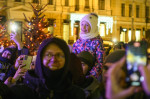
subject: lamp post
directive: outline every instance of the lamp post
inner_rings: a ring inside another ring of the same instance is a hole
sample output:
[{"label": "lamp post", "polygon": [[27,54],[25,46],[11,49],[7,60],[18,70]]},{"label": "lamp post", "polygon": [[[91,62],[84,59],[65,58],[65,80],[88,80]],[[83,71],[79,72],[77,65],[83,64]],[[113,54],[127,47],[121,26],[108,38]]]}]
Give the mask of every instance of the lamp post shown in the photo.
[{"label": "lamp post", "polygon": [[56,0],[55,1],[54,11],[56,11]]},{"label": "lamp post", "polygon": [[145,14],[146,25],[145,32],[147,32],[147,26],[148,20],[147,9],[147,5],[146,7],[147,3],[146,5],[147,1],[148,0],[145,0],[145,10],[146,14],[145,12],[146,16]]},{"label": "lamp post", "polygon": [[131,30],[132,34],[132,40],[136,39],[135,38],[134,29],[134,0],[132,2],[133,7],[132,12],[132,20],[131,24],[132,24]]}]

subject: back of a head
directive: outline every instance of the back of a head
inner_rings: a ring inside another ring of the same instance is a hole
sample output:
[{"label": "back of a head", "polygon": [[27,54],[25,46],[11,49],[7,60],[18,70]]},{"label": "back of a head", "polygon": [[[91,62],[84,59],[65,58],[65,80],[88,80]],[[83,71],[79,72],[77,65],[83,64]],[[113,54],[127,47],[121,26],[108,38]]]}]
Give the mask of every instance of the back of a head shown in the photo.
[{"label": "back of a head", "polygon": [[11,58],[9,59],[7,59],[9,63],[13,64],[16,60],[17,55],[16,51],[17,53],[17,49],[15,48],[8,48],[10,47],[6,48],[2,51],[1,56],[5,51],[9,51],[11,55]]},{"label": "back of a head", "polygon": [[117,49],[119,50],[116,50],[108,55],[105,59],[104,63],[114,63],[118,61],[124,56],[125,56],[125,52],[126,54],[125,50]]},{"label": "back of a head", "polygon": [[113,47],[116,49],[125,49],[125,45],[124,42],[119,42]]}]

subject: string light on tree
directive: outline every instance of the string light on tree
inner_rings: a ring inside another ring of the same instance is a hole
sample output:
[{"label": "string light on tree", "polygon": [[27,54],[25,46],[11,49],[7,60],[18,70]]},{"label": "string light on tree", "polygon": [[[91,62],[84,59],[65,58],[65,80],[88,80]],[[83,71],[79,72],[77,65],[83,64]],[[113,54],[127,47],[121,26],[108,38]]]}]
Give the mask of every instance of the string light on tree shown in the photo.
[{"label": "string light on tree", "polygon": [[33,10],[33,12],[34,14],[32,18],[27,19],[27,18],[24,13],[25,21],[28,25],[25,25],[26,27],[24,31],[25,37],[25,44],[29,49],[31,53],[37,50],[40,44],[44,39],[52,37],[52,35],[48,33],[45,33],[44,30],[45,28],[49,27],[51,23],[47,21],[46,22],[44,17],[46,16],[42,13],[46,10],[43,9],[48,5],[44,5],[42,6],[38,4],[35,6],[34,6],[30,3],[29,3],[31,6]]}]

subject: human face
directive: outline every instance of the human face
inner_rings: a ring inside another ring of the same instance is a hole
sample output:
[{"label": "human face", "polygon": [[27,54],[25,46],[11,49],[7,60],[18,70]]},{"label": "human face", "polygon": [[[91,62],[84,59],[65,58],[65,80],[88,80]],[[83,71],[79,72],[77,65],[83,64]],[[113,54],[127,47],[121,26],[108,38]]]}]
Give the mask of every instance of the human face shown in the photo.
[{"label": "human face", "polygon": [[90,24],[86,21],[82,21],[81,24],[81,33],[84,34],[89,33],[91,29],[91,28]]},{"label": "human face", "polygon": [[83,70],[83,74],[86,75],[87,73],[89,68],[87,64],[83,62],[81,62]]},{"label": "human face", "polygon": [[50,68],[48,69],[55,71],[53,70],[57,70],[63,68],[65,63],[65,57],[64,53],[57,45],[52,43],[53,44],[49,44],[45,49],[43,52],[43,54],[42,61],[44,66]]},{"label": "human face", "polygon": [[10,59],[11,57],[11,53],[7,50],[3,52],[2,56],[3,58]]}]

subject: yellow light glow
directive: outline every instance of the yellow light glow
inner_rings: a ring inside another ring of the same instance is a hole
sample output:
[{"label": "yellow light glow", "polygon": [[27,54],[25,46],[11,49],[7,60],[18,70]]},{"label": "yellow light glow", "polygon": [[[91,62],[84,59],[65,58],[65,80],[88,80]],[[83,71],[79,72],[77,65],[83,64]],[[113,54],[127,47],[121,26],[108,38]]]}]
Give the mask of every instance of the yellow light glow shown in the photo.
[{"label": "yellow light glow", "polygon": [[113,38],[113,42],[116,43],[117,41],[117,39],[115,38]]},{"label": "yellow light glow", "polygon": [[131,36],[132,38],[131,31],[132,30],[129,30],[128,33],[128,41],[131,41]]},{"label": "yellow light glow", "polygon": [[99,29],[100,36],[105,36],[105,24],[100,24],[100,31]]},{"label": "yellow light glow", "polygon": [[11,31],[16,32],[17,28],[17,24],[13,22],[12,24],[11,22]]},{"label": "yellow light glow", "polygon": [[140,39],[140,33],[141,35],[140,30],[136,30],[135,37],[136,35],[136,41],[139,41]]}]

